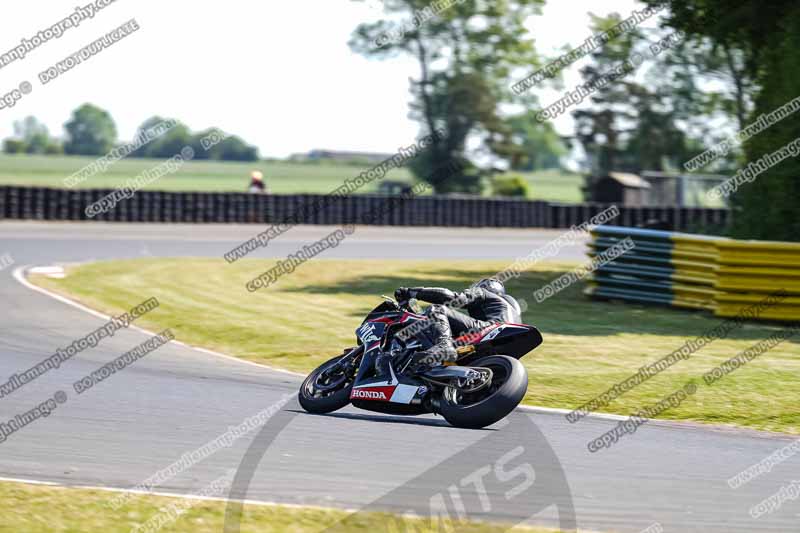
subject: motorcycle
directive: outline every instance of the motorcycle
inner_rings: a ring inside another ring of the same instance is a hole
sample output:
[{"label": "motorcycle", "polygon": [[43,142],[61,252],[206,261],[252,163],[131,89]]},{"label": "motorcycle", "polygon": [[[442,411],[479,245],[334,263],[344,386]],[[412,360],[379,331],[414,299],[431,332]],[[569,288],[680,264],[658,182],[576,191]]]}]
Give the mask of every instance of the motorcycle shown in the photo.
[{"label": "motorcycle", "polygon": [[[534,326],[508,323],[493,324],[480,331],[471,332],[454,339],[459,357],[454,364],[433,367],[411,368],[412,354],[430,347],[433,343],[423,334],[428,318],[412,306],[412,302],[399,302],[384,296],[384,302],[371,311],[356,331],[358,345],[327,361],[310,373],[302,384],[298,396],[300,405],[309,413],[322,414],[333,412],[350,404],[360,409],[387,414],[404,415],[441,414],[452,426],[476,429],[491,425],[508,415],[524,398],[528,383],[527,370],[518,360],[542,343],[542,336]],[[377,376],[375,361],[381,355],[390,355],[388,375]]]}]

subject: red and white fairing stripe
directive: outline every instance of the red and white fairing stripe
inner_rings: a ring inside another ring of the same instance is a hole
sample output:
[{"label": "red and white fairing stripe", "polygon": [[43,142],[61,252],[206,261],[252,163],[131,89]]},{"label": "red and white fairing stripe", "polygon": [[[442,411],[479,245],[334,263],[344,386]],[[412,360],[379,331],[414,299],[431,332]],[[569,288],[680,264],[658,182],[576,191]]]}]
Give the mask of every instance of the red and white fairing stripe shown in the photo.
[{"label": "red and white fairing stripe", "polygon": [[[380,382],[376,382],[353,387],[350,399],[379,401],[405,404],[409,404],[416,394],[418,390],[417,386],[403,384],[399,384],[393,369],[390,364],[391,381]],[[389,384],[393,383],[397,385]]]},{"label": "red and white fairing stripe", "polygon": [[493,324],[478,332],[467,333],[453,340],[459,345],[470,344],[476,344],[482,341],[490,334],[495,331],[499,332],[503,327],[503,325],[497,324]]}]

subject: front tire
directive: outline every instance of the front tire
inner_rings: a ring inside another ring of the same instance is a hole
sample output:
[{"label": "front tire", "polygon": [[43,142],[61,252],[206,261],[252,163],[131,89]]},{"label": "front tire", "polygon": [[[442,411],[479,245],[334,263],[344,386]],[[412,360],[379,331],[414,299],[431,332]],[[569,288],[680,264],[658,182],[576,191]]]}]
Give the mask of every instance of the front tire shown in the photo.
[{"label": "front tire", "polygon": [[349,404],[353,383],[349,377],[344,376],[345,381],[342,387],[329,391],[321,392],[317,386],[327,381],[330,385],[330,378],[325,376],[326,371],[332,368],[339,360],[348,355],[349,351],[329,360],[310,373],[301,385],[298,397],[300,405],[308,412],[316,414],[326,414],[342,408]]},{"label": "front tire", "polygon": [[507,356],[499,355],[482,358],[474,362],[469,366],[490,368],[493,372],[492,384],[487,388],[470,395],[450,394],[444,393],[439,406],[440,413],[451,425],[462,428],[479,429],[494,424],[512,412],[522,400],[527,392],[528,376],[525,368],[517,359]]}]

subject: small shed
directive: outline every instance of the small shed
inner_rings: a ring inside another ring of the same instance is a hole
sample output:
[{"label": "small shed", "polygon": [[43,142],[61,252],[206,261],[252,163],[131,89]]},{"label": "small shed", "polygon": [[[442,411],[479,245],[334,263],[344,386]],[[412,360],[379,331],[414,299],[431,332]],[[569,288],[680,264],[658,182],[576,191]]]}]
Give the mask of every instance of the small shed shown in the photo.
[{"label": "small shed", "polygon": [[648,204],[648,199],[651,186],[646,180],[635,174],[615,172],[610,172],[607,176],[603,176],[594,180],[592,188],[591,201],[601,203],[610,203],[628,206],[642,206]]}]

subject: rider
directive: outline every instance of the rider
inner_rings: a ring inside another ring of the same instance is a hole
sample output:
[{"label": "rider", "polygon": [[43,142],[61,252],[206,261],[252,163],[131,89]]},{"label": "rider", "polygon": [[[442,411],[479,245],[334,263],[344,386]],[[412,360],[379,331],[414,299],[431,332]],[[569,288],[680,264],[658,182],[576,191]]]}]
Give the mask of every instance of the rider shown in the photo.
[{"label": "rider", "polygon": [[[412,360],[412,365],[436,366],[457,360],[457,353],[452,339],[468,332],[478,332],[495,323],[502,322],[521,323],[521,309],[516,299],[506,293],[506,289],[502,282],[494,278],[487,278],[479,281],[461,293],[457,293],[445,288],[398,288],[395,292],[395,298],[402,302],[413,298],[433,304],[425,312],[430,324],[423,331],[432,343],[431,348],[416,353]],[[386,369],[388,359],[379,357],[377,362],[379,373]],[[456,307],[465,308],[469,314],[456,311]]]}]

